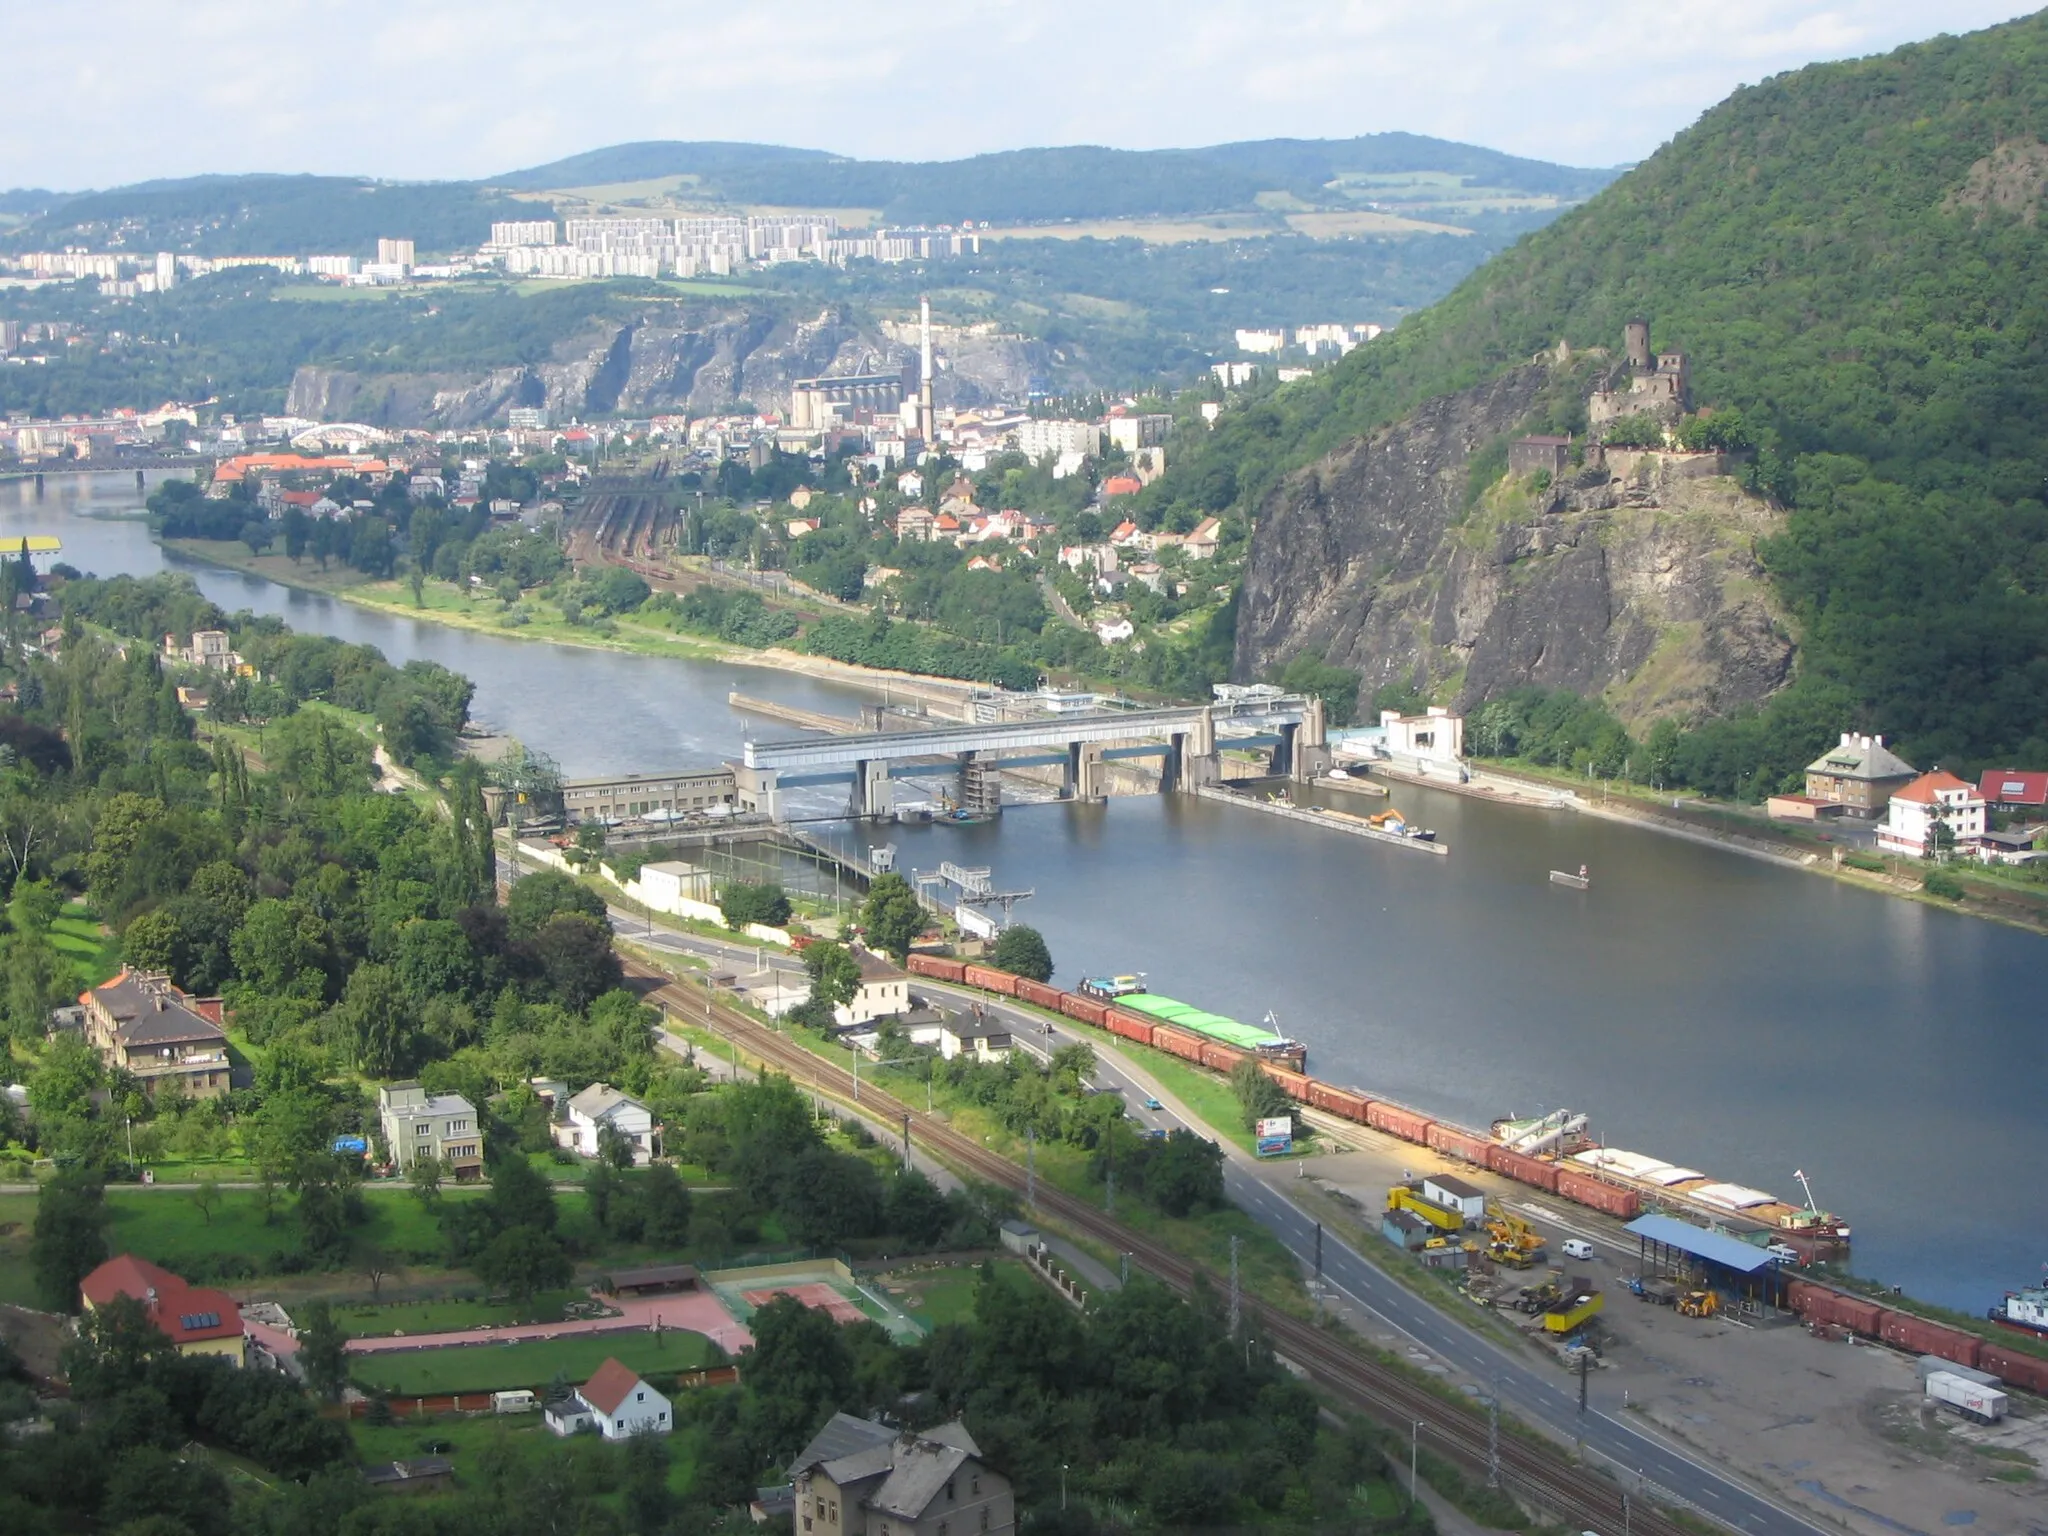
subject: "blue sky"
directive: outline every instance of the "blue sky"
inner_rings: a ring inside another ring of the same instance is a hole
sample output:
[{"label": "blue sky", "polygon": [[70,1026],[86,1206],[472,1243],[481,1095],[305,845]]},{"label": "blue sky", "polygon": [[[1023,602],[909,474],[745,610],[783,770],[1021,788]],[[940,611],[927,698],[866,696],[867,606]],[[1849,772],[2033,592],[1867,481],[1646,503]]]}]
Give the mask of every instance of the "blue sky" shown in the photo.
[{"label": "blue sky", "polygon": [[99,0],[85,12],[69,0],[8,0],[0,26],[13,56],[0,128],[0,186],[86,187],[214,171],[315,171],[406,178],[476,177],[635,138],[709,138],[798,144],[866,157],[943,158],[1039,144],[1096,143],[1138,148],[1407,129],[1578,165],[1641,159],[1735,87],[1817,60],[1852,56],[2023,15],[2010,0],[1663,0],[1642,7],[1592,0],[1514,6],[1487,0],[1129,0],[1110,5],[1054,0],[783,0],[630,4],[525,0],[175,0]]}]

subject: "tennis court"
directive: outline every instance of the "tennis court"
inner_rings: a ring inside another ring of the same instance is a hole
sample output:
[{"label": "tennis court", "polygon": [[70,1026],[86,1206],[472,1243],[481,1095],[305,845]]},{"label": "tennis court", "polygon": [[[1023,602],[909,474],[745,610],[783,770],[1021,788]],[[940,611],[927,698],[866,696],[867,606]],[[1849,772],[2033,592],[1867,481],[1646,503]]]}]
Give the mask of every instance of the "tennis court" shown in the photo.
[{"label": "tennis court", "polygon": [[702,1277],[737,1322],[746,1324],[758,1309],[782,1294],[827,1314],[841,1325],[864,1320],[880,1323],[899,1342],[916,1342],[927,1330],[875,1286],[863,1283],[845,1264],[835,1260],[817,1260],[713,1272]]}]

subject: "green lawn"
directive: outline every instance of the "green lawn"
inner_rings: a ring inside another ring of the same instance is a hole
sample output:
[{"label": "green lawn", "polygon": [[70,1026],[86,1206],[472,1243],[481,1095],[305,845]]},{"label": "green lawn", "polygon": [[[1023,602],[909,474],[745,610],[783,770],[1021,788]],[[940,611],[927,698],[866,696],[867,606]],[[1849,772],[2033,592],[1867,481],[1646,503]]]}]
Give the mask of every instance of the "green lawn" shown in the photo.
[{"label": "green lawn", "polygon": [[352,1357],[350,1374],[359,1385],[401,1398],[453,1393],[545,1388],[559,1373],[572,1382],[586,1381],[607,1358],[615,1358],[644,1376],[669,1375],[725,1362],[723,1353],[705,1336],[682,1330],[665,1330],[659,1335],[646,1331],[500,1344],[475,1345]]},{"label": "green lawn", "polygon": [[110,933],[102,933],[100,923],[83,904],[74,902],[64,906],[48,932],[50,943],[72,961],[80,976],[82,987],[98,985],[116,974],[120,968],[120,947],[118,939]]},{"label": "green lawn", "polygon": [[[958,1265],[935,1270],[895,1272],[879,1277],[882,1289],[914,1318],[928,1327],[971,1320],[981,1273],[980,1265]],[[1014,1259],[996,1260],[997,1277],[1009,1283],[1034,1284],[1023,1263]]]},{"label": "green lawn", "polygon": [[[349,1425],[362,1461],[367,1464],[445,1454],[454,1464],[458,1483],[475,1476],[484,1452],[504,1448],[523,1458],[537,1461],[553,1457],[616,1454],[617,1448],[587,1436],[562,1441],[547,1430],[538,1411],[521,1415],[441,1416],[417,1419],[400,1416],[390,1425],[375,1427],[358,1418]],[[663,1441],[672,1461],[668,1487],[678,1496],[688,1495],[701,1454],[703,1430],[690,1425]]]},{"label": "green lawn", "polygon": [[541,1294],[521,1308],[510,1303],[457,1298],[335,1308],[334,1319],[350,1337],[386,1336],[400,1333],[411,1335],[466,1329],[486,1324],[561,1321],[568,1302],[589,1300],[583,1292],[571,1289]]}]

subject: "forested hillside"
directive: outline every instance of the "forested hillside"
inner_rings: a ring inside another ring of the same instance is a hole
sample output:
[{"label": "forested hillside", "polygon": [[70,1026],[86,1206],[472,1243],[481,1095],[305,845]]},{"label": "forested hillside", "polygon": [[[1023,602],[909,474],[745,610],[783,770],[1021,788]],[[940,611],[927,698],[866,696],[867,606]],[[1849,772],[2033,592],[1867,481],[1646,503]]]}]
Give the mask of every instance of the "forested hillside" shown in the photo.
[{"label": "forested hillside", "polygon": [[2041,501],[2048,451],[2039,423],[2048,415],[2048,277],[2038,222],[2048,163],[2048,14],[1866,60],[1812,67],[1739,92],[1614,186],[1479,270],[1446,299],[1323,377],[1226,416],[1209,440],[1145,495],[1147,516],[1234,507],[1253,513],[1287,472],[1433,398],[1489,379],[1555,345],[1616,347],[1626,318],[1650,316],[1655,347],[1690,352],[1695,400],[1740,411],[1762,445],[1756,478],[1791,508],[1787,532],[1763,545],[1764,564],[1803,630],[1800,676],[1759,718],[1724,730],[1711,743],[1767,780],[1804,761],[1814,740],[1851,724],[1903,737],[1914,760],[2048,759],[2048,514]]}]

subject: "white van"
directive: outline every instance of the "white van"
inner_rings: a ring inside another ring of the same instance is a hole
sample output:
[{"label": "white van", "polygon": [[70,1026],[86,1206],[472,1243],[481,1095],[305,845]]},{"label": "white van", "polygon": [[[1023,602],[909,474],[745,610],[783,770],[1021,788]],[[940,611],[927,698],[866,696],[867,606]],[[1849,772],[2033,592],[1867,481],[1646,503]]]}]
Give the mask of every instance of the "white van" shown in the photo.
[{"label": "white van", "polygon": [[1591,1261],[1596,1257],[1593,1245],[1586,1240],[1574,1238],[1565,1240],[1561,1245],[1562,1254],[1567,1258],[1576,1260]]}]

